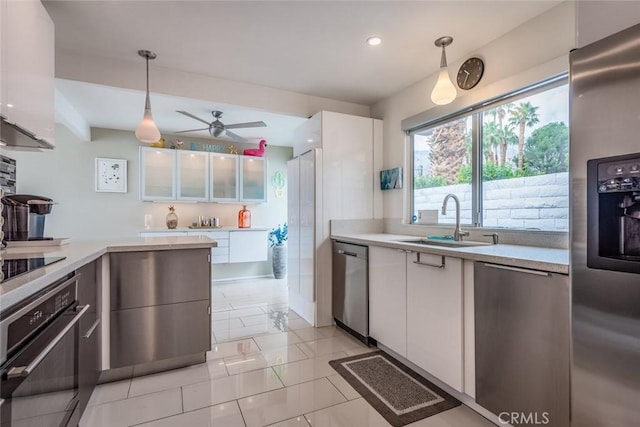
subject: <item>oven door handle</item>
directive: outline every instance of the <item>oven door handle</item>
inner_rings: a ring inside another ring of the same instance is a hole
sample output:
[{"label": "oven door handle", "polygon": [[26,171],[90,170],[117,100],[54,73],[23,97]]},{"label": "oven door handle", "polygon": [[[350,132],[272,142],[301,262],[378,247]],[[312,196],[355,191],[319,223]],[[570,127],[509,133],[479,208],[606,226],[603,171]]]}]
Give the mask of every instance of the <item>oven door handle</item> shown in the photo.
[{"label": "oven door handle", "polygon": [[77,323],[80,319],[89,309],[91,305],[87,304],[86,305],[77,307],[76,310],[80,308],[80,310],[63,330],[45,347],[41,353],[36,356],[32,362],[28,366],[13,367],[8,371],[7,376],[9,379],[19,377],[25,377],[29,375],[42,361],[64,337]]}]

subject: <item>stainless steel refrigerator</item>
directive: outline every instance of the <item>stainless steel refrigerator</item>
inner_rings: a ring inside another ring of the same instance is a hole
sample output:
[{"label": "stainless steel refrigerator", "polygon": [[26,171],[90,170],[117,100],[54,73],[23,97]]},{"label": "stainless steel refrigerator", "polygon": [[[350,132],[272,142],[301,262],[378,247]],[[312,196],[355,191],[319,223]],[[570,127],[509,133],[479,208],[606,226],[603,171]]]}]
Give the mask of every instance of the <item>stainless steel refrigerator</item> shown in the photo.
[{"label": "stainless steel refrigerator", "polygon": [[572,427],[625,427],[639,425],[640,421],[640,24],[570,53],[570,121],[571,221],[572,347]]}]

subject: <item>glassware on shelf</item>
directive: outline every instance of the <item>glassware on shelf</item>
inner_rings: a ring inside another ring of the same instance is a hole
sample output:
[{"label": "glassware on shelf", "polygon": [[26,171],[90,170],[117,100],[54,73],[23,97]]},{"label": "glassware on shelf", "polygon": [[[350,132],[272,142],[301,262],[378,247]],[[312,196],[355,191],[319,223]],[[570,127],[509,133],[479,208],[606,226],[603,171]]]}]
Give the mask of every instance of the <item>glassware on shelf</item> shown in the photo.
[{"label": "glassware on shelf", "polygon": [[175,209],[173,205],[169,205],[169,212],[166,217],[166,224],[168,228],[169,229],[173,229],[177,228],[178,222],[178,218],[175,212]]},{"label": "glassware on shelf", "polygon": [[251,226],[251,212],[247,209],[246,205],[243,205],[243,209],[238,212],[238,227],[241,228],[250,228]]}]

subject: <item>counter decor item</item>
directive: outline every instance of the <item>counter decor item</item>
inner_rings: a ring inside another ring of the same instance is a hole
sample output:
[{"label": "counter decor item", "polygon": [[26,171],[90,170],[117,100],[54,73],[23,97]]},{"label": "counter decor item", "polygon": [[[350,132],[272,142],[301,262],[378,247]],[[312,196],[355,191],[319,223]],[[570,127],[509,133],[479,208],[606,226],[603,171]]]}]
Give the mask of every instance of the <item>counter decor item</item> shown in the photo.
[{"label": "counter decor item", "polygon": [[251,226],[251,212],[248,210],[246,205],[243,205],[243,207],[238,213],[238,228],[250,228]]},{"label": "counter decor item", "polygon": [[278,226],[270,231],[269,236],[269,240],[270,244],[273,249],[272,263],[274,276],[277,280],[286,277],[287,269],[287,248],[286,243],[288,236],[288,226],[286,221],[283,226],[278,225]]},{"label": "counter decor item", "polygon": [[168,228],[169,229],[173,229],[177,228],[178,222],[178,218],[173,205],[169,205],[169,212],[166,217],[166,224]]}]

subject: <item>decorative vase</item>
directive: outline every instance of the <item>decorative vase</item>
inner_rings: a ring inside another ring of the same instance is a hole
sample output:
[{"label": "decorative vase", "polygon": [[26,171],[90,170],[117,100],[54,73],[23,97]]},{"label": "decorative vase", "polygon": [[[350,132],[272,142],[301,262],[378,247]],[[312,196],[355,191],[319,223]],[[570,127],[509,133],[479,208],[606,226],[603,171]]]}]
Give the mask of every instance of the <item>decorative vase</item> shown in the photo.
[{"label": "decorative vase", "polygon": [[273,246],[273,255],[272,259],[273,265],[273,272],[276,279],[281,279],[286,277],[287,271],[287,246],[284,244],[277,244]]},{"label": "decorative vase", "polygon": [[175,209],[173,205],[169,206],[169,212],[166,217],[166,224],[168,228],[169,229],[173,229],[177,228],[178,222],[178,218],[175,212]]},{"label": "decorative vase", "polygon": [[238,212],[238,228],[250,228],[251,226],[251,212],[247,209],[246,205],[243,205],[243,209]]}]

